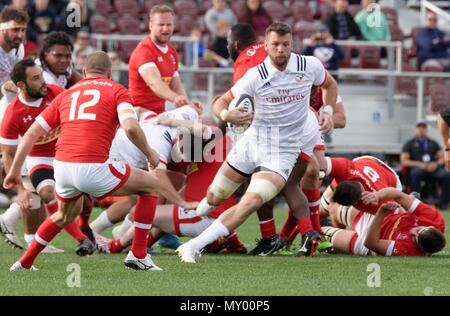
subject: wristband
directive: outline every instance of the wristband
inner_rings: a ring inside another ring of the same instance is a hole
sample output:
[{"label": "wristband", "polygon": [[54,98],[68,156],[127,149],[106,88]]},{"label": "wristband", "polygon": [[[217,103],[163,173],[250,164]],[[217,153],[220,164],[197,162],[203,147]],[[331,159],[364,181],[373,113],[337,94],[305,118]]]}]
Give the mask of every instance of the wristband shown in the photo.
[{"label": "wristband", "polygon": [[326,105],[323,109],[323,112],[330,114],[332,116],[334,112],[334,108],[330,105]]},{"label": "wristband", "polygon": [[220,113],[220,115],[219,115],[221,119],[221,120],[225,122],[226,121],[225,117],[226,115],[229,111],[227,109],[223,109]]}]

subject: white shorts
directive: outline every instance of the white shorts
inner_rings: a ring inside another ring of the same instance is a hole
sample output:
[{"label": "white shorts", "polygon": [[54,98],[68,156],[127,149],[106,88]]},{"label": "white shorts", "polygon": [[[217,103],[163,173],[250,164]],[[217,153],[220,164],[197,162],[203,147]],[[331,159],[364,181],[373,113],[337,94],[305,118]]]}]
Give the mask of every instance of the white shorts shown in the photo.
[{"label": "white shorts", "polygon": [[128,180],[131,170],[128,164],[121,162],[89,163],[78,163],[62,162],[54,159],[54,172],[56,184],[56,192],[58,199],[64,202],[70,202],[76,200],[84,193],[90,194],[97,198],[102,198],[118,189]]},{"label": "white shorts", "polygon": [[174,225],[175,231],[178,236],[183,236],[195,238],[199,235],[211,225],[216,219],[211,217],[205,216],[197,216],[196,211],[194,210],[186,210],[174,204],[173,211],[173,215]]},{"label": "white shorts", "polygon": [[33,157],[27,156],[25,162],[26,168],[28,172],[29,176],[30,175],[36,170],[41,168],[52,169],[53,169],[53,167],[54,157]]},{"label": "white shorts", "polygon": [[305,160],[309,161],[314,153],[314,149],[325,149],[323,137],[319,129],[320,129],[316,116],[311,108],[308,113],[308,116],[304,131],[301,138],[301,145],[300,149],[301,149],[300,157]]},{"label": "white shorts", "polygon": [[242,138],[238,140],[229,153],[226,160],[228,164],[236,170],[245,175],[249,175],[253,174],[256,168],[260,167],[268,169],[282,176],[287,181],[299,155],[299,151],[293,151],[285,150],[275,145],[265,143],[264,140],[257,140],[248,134],[244,134]]},{"label": "white shorts", "polygon": [[369,255],[369,249],[364,246],[364,244],[368,231],[373,220],[374,216],[369,213],[364,212],[360,212],[355,219],[353,223],[353,227],[357,234],[357,238],[355,242],[352,250],[353,254],[364,256]]}]

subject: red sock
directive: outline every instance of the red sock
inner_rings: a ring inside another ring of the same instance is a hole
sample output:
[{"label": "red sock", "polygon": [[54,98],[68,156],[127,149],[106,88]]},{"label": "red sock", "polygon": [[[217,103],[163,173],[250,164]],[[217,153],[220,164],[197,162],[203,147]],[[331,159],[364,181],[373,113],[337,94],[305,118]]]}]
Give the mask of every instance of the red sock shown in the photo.
[{"label": "red sock", "polygon": [[149,232],[155,213],[157,202],[158,197],[156,196],[144,195],[139,197],[135,209],[134,218],[135,232],[134,236],[131,250],[135,257],[142,259],[147,255],[147,241]]},{"label": "red sock", "polygon": [[303,192],[307,197],[309,205],[311,221],[312,223],[313,229],[317,231],[317,232],[321,232],[320,218],[320,214],[319,210],[320,206],[320,190],[319,188],[313,189],[307,189],[303,188]]},{"label": "red sock", "polygon": [[292,233],[296,227],[297,223],[297,219],[294,216],[290,210],[289,209],[288,216],[288,217],[280,232],[280,237],[284,239],[285,240],[290,240],[289,237]]},{"label": "red sock", "polygon": [[299,233],[299,229],[298,231],[297,227],[295,227],[289,236],[288,241],[292,241],[291,242],[295,240],[295,239]]},{"label": "red sock", "polygon": [[260,229],[262,237],[262,238],[267,239],[269,239],[275,236],[276,234],[276,229],[274,220],[272,217],[272,219],[265,221],[259,222]]},{"label": "red sock", "polygon": [[80,226],[82,230],[85,230],[89,228],[89,221],[91,213],[94,206],[94,199],[91,197],[89,197],[89,205],[84,207],[78,219],[79,226]]},{"label": "red sock", "polygon": [[23,256],[18,260],[24,268],[30,268],[33,264],[34,261],[38,255],[46,246],[62,229],[54,223],[50,218],[47,218],[40,226],[37,231],[34,239],[29,247]]},{"label": "red sock", "polygon": [[[81,231],[79,227],[76,222],[72,222],[63,229],[68,233],[77,241],[81,239],[87,239],[88,237],[84,234]],[[50,214],[53,214],[58,211],[58,204],[56,200],[45,205],[47,210]]]},{"label": "red sock", "polygon": [[314,230],[313,229],[312,225],[311,220],[308,216],[307,218],[304,218],[297,220],[297,229],[301,234],[302,236],[309,232],[310,231]]},{"label": "red sock", "polygon": [[108,245],[111,253],[121,253],[124,249],[123,245],[121,244],[120,240],[111,240]]},{"label": "red sock", "polygon": [[236,232],[232,232],[228,237],[227,235],[227,241],[228,241],[230,246],[235,247],[239,247],[243,245],[244,244],[240,241]]},{"label": "red sock", "polygon": [[147,247],[149,248],[151,247],[157,242],[159,238],[155,238],[151,233],[148,234],[147,243]]}]

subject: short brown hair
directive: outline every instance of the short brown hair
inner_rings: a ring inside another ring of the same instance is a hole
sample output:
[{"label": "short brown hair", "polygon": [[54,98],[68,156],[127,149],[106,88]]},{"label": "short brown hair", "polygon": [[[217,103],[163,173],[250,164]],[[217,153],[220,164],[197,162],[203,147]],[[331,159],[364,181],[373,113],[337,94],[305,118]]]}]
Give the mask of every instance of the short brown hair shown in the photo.
[{"label": "short brown hair", "polygon": [[108,54],[102,51],[98,51],[91,54],[87,57],[86,63],[84,68],[85,68],[86,73],[88,73],[107,74],[110,69],[112,68],[112,64],[111,60],[108,55]]},{"label": "short brown hair", "polygon": [[444,248],[446,244],[446,240],[444,235],[437,229],[433,227],[430,227],[423,232],[419,234],[417,238],[417,242],[420,248],[428,254],[432,254],[440,251]]},{"label": "short brown hair", "polygon": [[15,21],[15,22],[24,24],[28,24],[29,20],[30,20],[29,16],[27,12],[10,7],[6,7],[1,11],[0,16],[0,23],[6,23],[11,21]]},{"label": "short brown hair", "polygon": [[343,181],[337,185],[334,191],[332,201],[344,206],[352,206],[360,200],[362,196],[362,188],[359,182],[355,181]]},{"label": "short brown hair", "polygon": [[280,22],[273,22],[266,30],[266,36],[267,36],[272,32],[274,32],[281,36],[283,36],[287,34],[292,34],[291,27],[288,25],[284,23]]},{"label": "short brown hair", "polygon": [[151,9],[149,14],[150,20],[151,20],[154,15],[157,14],[166,13],[170,13],[174,16],[175,16],[175,12],[174,11],[170,6],[164,5],[154,5]]}]

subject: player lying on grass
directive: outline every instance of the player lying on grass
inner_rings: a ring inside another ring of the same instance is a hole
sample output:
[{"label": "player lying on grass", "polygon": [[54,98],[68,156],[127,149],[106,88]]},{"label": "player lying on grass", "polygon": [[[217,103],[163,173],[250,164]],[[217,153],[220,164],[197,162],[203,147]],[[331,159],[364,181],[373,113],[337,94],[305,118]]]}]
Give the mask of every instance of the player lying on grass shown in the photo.
[{"label": "player lying on grass", "polygon": [[[187,201],[198,202],[203,198],[227,154],[231,141],[227,136],[223,136],[222,132],[216,128],[213,119],[206,116],[201,117],[203,123],[166,117],[161,113],[159,123],[189,129],[179,136],[175,150],[179,152],[175,156],[182,157],[186,163],[180,162],[186,166],[187,175],[184,192],[184,196]],[[148,248],[153,245],[163,233],[175,234],[179,236],[196,237],[214,222],[214,221],[222,212],[236,204],[236,199],[233,194],[223,203],[217,207],[207,216],[198,216],[195,211],[189,210],[174,204],[158,205],[150,234],[148,240]],[[219,239],[205,249],[210,252],[246,253],[246,249],[237,236],[236,232],[232,232],[225,238]],[[133,230],[129,231],[119,239],[110,241],[103,247],[104,251],[113,253],[122,252],[131,242],[133,238]],[[210,128],[213,128],[212,137],[205,139],[193,136],[194,131],[206,131],[201,125],[207,123]]]},{"label": "player lying on grass", "polygon": [[[333,227],[324,227],[323,231],[326,236],[330,237],[335,251],[343,253],[349,253],[359,255],[366,255],[373,254],[385,256],[427,256],[440,251],[445,247],[446,242],[444,234],[445,226],[444,219],[438,210],[420,201],[413,196],[404,193],[393,188],[386,188],[376,192],[364,192],[361,197],[364,204],[378,205],[380,201],[391,201],[381,205],[375,215],[359,211],[352,207],[347,215],[337,214],[337,218],[349,218],[341,224],[350,225],[350,230],[341,229]],[[336,210],[341,213],[341,208]]]}]

